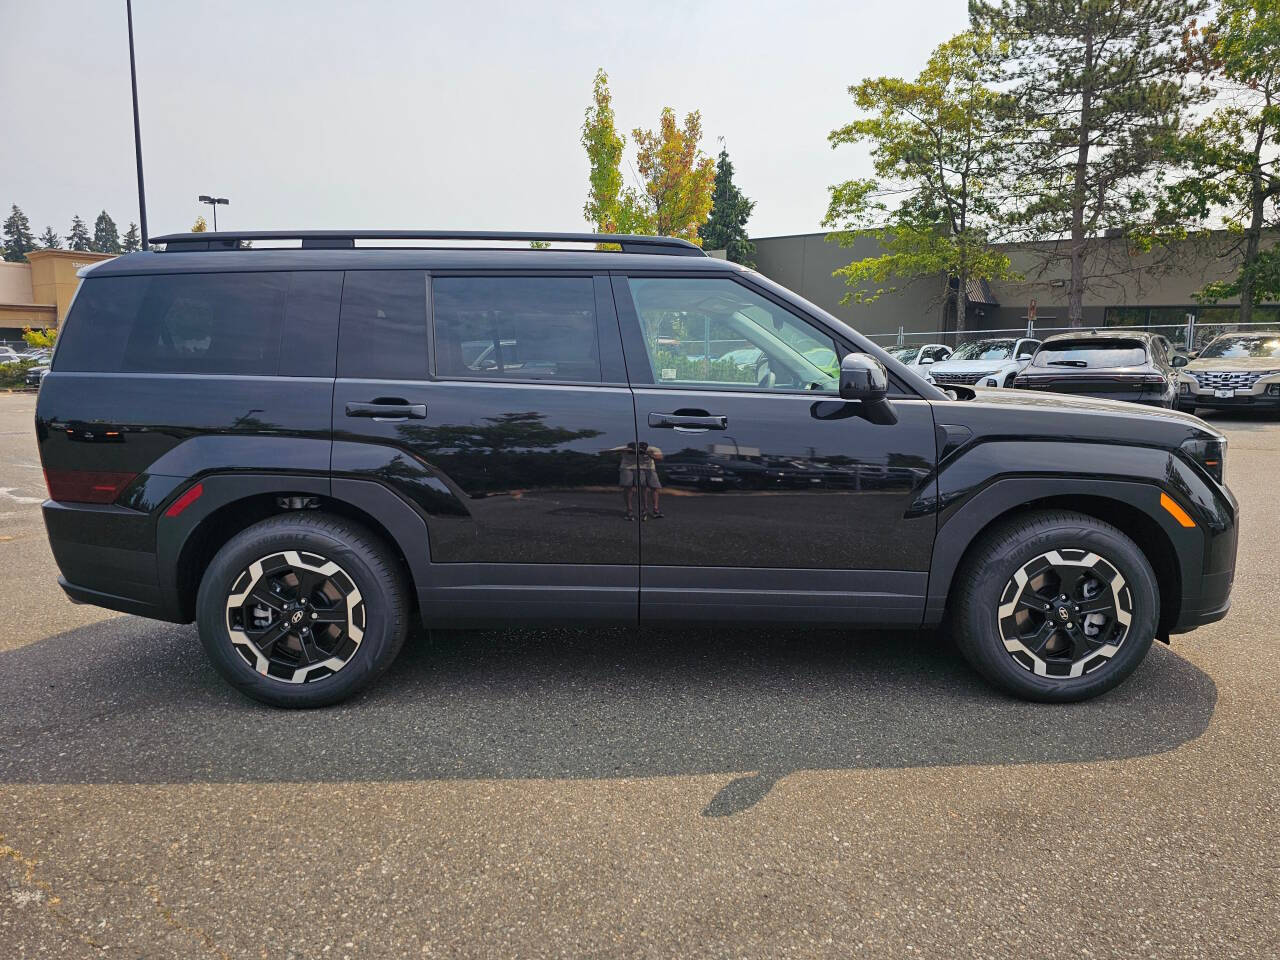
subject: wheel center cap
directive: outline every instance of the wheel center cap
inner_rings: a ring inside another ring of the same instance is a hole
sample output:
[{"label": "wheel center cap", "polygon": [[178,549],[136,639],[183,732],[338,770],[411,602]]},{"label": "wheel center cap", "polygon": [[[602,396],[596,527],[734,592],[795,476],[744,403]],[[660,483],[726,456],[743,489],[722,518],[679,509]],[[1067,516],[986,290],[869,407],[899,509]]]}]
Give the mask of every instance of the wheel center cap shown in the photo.
[{"label": "wheel center cap", "polygon": [[300,609],[294,611],[290,618],[291,623],[295,625],[301,622],[304,616],[304,612]]},{"label": "wheel center cap", "polygon": [[1059,606],[1057,610],[1057,614],[1060,620],[1065,622],[1070,620],[1070,612],[1066,606]]}]

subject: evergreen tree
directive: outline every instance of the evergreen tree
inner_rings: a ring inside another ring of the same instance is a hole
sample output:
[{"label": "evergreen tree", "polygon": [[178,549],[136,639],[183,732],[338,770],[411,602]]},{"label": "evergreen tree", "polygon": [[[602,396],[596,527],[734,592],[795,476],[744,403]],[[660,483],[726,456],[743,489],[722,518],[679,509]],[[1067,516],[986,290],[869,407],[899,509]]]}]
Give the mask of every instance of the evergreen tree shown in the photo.
[{"label": "evergreen tree", "polygon": [[1185,109],[1203,94],[1202,88],[1186,83],[1191,65],[1183,46],[1206,2],[1199,0],[969,0],[972,26],[990,31],[997,41],[993,49],[993,77],[999,90],[1009,90],[1018,109],[1012,125],[1021,135],[1012,161],[1013,192],[1008,215],[1014,238],[1041,242],[1035,251],[1045,267],[1069,264],[1068,315],[1071,325],[1081,324],[1086,278],[1109,277],[1136,267],[1136,257],[1104,263],[1112,246],[1102,240],[1107,230],[1135,233],[1150,228],[1154,196],[1151,186],[1169,165],[1169,145],[1176,137]]},{"label": "evergreen tree", "polygon": [[11,205],[11,215],[4,222],[3,227],[4,249],[4,260],[11,262],[22,262],[26,260],[26,254],[36,249],[36,244],[28,218],[16,205]]},{"label": "evergreen tree", "polygon": [[68,249],[75,251],[88,251],[92,249],[92,239],[84,222],[78,215],[74,215],[71,227],[67,237]]},{"label": "evergreen tree", "polygon": [[53,230],[51,226],[47,226],[43,234],[39,239],[40,246],[44,249],[60,249],[61,241],[59,237]]},{"label": "evergreen tree", "polygon": [[117,226],[104,209],[96,219],[94,231],[93,250],[102,253],[121,253],[121,248]]},{"label": "evergreen tree", "polygon": [[121,248],[123,253],[128,253],[137,251],[141,249],[139,229],[136,223],[130,222],[129,226],[121,241]]},{"label": "evergreen tree", "polygon": [[728,260],[750,267],[755,266],[751,258],[755,251],[754,245],[749,241],[745,227],[756,203],[747,198],[733,181],[734,167],[723,144],[717,159],[711,211],[708,220],[698,229],[705,249],[725,249]]}]

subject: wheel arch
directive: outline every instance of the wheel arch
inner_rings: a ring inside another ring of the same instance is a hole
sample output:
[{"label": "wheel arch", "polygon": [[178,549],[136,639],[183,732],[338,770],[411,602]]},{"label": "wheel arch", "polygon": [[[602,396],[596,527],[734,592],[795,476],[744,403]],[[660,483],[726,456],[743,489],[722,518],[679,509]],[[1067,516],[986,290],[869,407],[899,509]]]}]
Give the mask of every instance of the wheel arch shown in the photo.
[{"label": "wheel arch", "polygon": [[1063,492],[1061,483],[1056,483],[1058,490],[1035,489],[1024,482],[1006,481],[995,484],[940,527],[931,572],[925,622],[939,624],[951,602],[958,573],[984,535],[995,526],[1018,516],[1047,509],[1066,510],[1086,515],[1112,525],[1132,539],[1150,563],[1160,588],[1161,605],[1156,636],[1166,641],[1182,611],[1187,583],[1200,575],[1200,543],[1189,542],[1193,531],[1179,530],[1176,534],[1147,508],[1147,500],[1158,503],[1160,488],[1150,484],[1095,481],[1078,491]]},{"label": "wheel arch", "polygon": [[391,549],[412,581],[414,602],[424,585],[430,560],[425,521],[408,504],[377,482],[316,478],[219,475],[200,479],[206,490],[197,501],[203,508],[185,524],[166,526],[164,516],[157,536],[160,576],[169,580],[166,591],[174,606],[173,619],[190,623],[195,617],[196,597],[203,572],[217,551],[238,533],[257,522],[290,511],[277,503],[281,497],[302,497],[315,500],[319,512],[348,519],[366,527]]}]

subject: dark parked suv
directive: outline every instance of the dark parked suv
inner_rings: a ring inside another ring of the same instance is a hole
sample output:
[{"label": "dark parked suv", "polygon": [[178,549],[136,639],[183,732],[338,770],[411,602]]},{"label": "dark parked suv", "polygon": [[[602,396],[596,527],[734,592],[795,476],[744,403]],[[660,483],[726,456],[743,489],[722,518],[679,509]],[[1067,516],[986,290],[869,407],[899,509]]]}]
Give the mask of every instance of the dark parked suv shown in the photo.
[{"label": "dark parked suv", "polygon": [[[1224,481],[1225,438],[1191,415],[1019,391],[934,388],[834,317],[746,268],[711,258],[682,240],[566,234],[321,233],[185,234],[157,239],[166,250],[130,254],[87,269],[39,396],[35,423],[49,492],[43,516],[70,598],[161,620],[194,622],[214,666],[245,694],[284,707],[335,703],[368,684],[393,663],[412,621],[457,627],[532,621],[809,624],[915,629],[948,623],[968,660],[995,684],[1023,698],[1074,701],[1107,691],[1134,670],[1152,643],[1226,615],[1237,547],[1236,504]],[[487,249],[441,245],[450,239],[575,241],[614,249]],[[750,343],[750,362],[723,362],[701,343]],[[300,249],[241,248],[243,239],[291,239]]]}]

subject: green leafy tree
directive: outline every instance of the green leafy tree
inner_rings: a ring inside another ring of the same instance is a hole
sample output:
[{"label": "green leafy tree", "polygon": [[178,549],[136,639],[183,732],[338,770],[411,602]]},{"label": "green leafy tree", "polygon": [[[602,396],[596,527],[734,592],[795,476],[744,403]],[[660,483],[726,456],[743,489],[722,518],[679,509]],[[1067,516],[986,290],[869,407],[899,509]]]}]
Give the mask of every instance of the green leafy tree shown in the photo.
[{"label": "green leafy tree", "polygon": [[74,215],[67,237],[68,248],[73,251],[90,251],[92,247],[92,238],[85,223],[78,215]]},{"label": "green leafy tree", "polygon": [[33,349],[52,349],[56,342],[58,331],[56,327],[40,329],[29,328],[24,328],[22,336],[27,345]]},{"label": "green leafy tree", "polygon": [[836,272],[852,289],[841,302],[867,303],[920,278],[947,277],[943,299],[955,298],[956,330],[966,329],[968,281],[1010,277],[1010,259],[994,245],[1000,228],[1001,197],[996,188],[1005,172],[1011,146],[1007,99],[982,81],[982,69],[993,45],[990,36],[973,32],[960,34],[937,48],[915,80],[887,77],[869,79],[849,89],[862,116],[829,134],[832,148],[847,144],[870,145],[876,178],[850,180],[832,187],[825,225],[833,229],[830,239],[851,247],[859,237],[875,237],[883,253],[853,262]]},{"label": "green leafy tree", "polygon": [[51,226],[47,226],[45,231],[39,239],[39,244],[42,249],[60,249],[61,240]]},{"label": "green leafy tree", "polygon": [[734,167],[722,143],[716,163],[711,209],[708,220],[698,229],[704,247],[711,249],[726,249],[727,260],[752,267],[755,247],[748,238],[746,226],[756,203],[746,197],[733,181]]},{"label": "green leafy tree", "polygon": [[93,245],[92,249],[97,252],[118,254],[122,251],[118,233],[118,229],[113,219],[103,209],[98,216],[95,222]]},{"label": "green leafy tree", "polygon": [[[1149,228],[1154,205],[1153,183],[1169,164],[1169,144],[1176,135],[1186,108],[1204,93],[1187,79],[1190,69],[1183,42],[1205,4],[1201,0],[969,0],[972,27],[991,32],[997,40],[994,74],[1019,107],[1015,125],[1022,135],[1014,156],[1016,177],[1008,221],[1018,238],[1034,241],[1043,266],[1069,263],[1068,314],[1072,326],[1080,324],[1087,280],[1126,269],[1125,263],[1102,263],[1112,246],[1099,240],[1106,230],[1139,231]],[[1136,259],[1126,268],[1137,270]]]},{"label": "green leafy tree", "polygon": [[1208,301],[1239,297],[1239,321],[1251,322],[1255,303],[1267,299],[1280,299],[1280,248],[1262,248],[1264,232],[1280,227],[1280,4],[1274,0],[1219,0],[1213,21],[1205,29],[1201,44],[1202,64],[1217,94],[1213,110],[1178,142],[1175,155],[1187,174],[1168,189],[1167,202],[1172,220],[1205,226],[1216,221],[1225,223],[1231,239],[1220,255],[1238,264],[1233,275],[1200,291],[1201,299]]},{"label": "green leafy tree", "polygon": [[649,233],[652,229],[643,198],[634,187],[625,186],[621,166],[627,140],[617,132],[607,73],[598,68],[593,82],[592,103],[586,110],[582,130],[581,142],[588,156],[590,167],[588,197],[583,209],[584,217],[601,233]]},{"label": "green leafy tree", "polygon": [[121,239],[121,249],[123,253],[135,252],[141,249],[139,229],[136,223],[131,222],[126,232]]},{"label": "green leafy tree", "polygon": [[701,246],[699,231],[711,211],[716,165],[700,148],[702,129],[700,113],[696,111],[687,114],[682,125],[678,125],[674,111],[669,107],[662,110],[658,130],[633,129],[632,134],[637,147],[637,165],[649,203],[649,213],[654,232],[659,235],[683,238]]},{"label": "green leafy tree", "polygon": [[25,262],[27,253],[36,249],[36,243],[28,218],[16,205],[12,205],[10,216],[3,222],[4,260],[11,262]]}]

